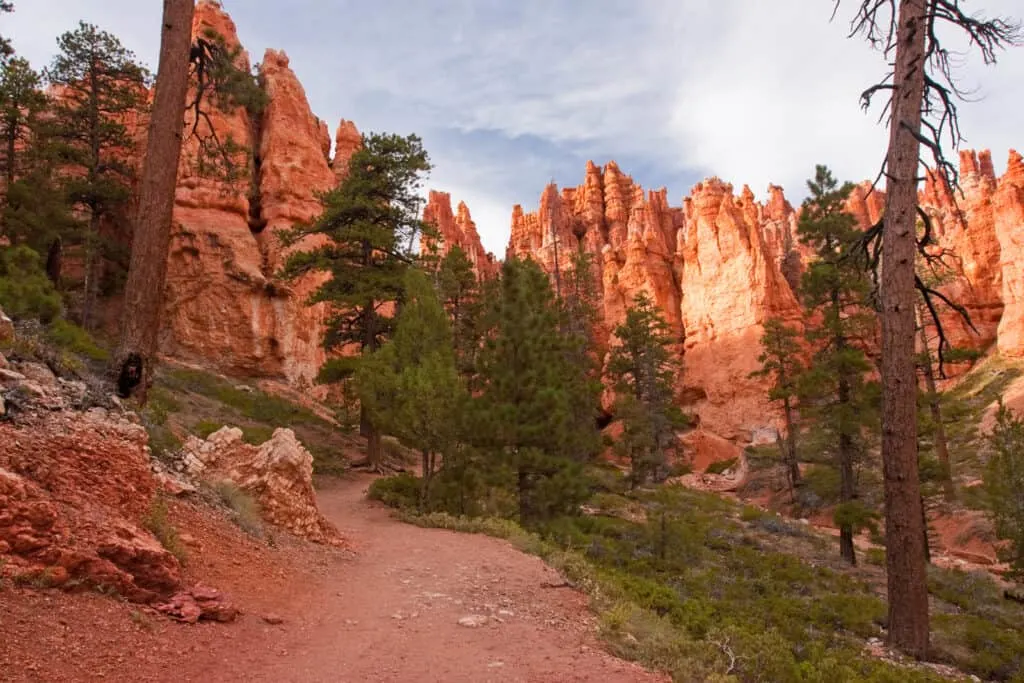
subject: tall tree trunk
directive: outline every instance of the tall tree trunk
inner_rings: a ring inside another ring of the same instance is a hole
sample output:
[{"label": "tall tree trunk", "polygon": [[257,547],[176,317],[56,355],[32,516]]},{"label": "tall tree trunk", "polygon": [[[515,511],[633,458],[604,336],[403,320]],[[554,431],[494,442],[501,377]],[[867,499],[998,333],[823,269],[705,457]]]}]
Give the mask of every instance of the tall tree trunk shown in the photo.
[{"label": "tall tree trunk", "polygon": [[154,370],[167,269],[167,257],[170,243],[175,189],[182,144],[184,114],[188,84],[194,0],[164,0],[160,57],[133,239],[130,264],[126,286],[119,347],[115,362],[119,392],[123,395],[134,394],[144,405]]},{"label": "tall tree trunk", "polygon": [[87,330],[92,329],[92,314],[96,297],[96,282],[98,273],[99,259],[97,252],[100,226],[100,215],[97,208],[91,208],[90,213],[89,226],[85,241],[83,299],[81,314],[81,326]]},{"label": "tall tree trunk", "polygon": [[882,241],[881,305],[882,348],[881,375],[883,392],[882,411],[882,451],[885,491],[889,643],[915,657],[925,657],[929,643],[928,593],[917,454],[914,267],[919,150],[924,84],[928,0],[902,0],[899,5],[893,94],[887,164],[886,201]]},{"label": "tall tree trunk", "polygon": [[795,494],[794,488],[799,484],[801,477],[797,455],[797,441],[795,421],[793,417],[793,410],[790,400],[787,396],[784,400],[784,415],[786,434],[784,445],[784,454],[788,471],[788,476],[791,492]]},{"label": "tall tree trunk", "polygon": [[953,501],[957,498],[952,475],[951,464],[939,396],[937,389],[930,349],[928,343],[926,330],[922,322],[919,326],[923,358],[922,368],[930,414],[935,429],[935,448],[942,472],[944,497],[948,501]]},{"label": "tall tree trunk", "polygon": [[[840,474],[840,499],[843,504],[853,501],[856,493],[855,488],[853,462],[855,445],[851,436],[848,432],[845,424],[840,430],[838,454]],[[856,565],[856,559],[852,525],[847,522],[840,525],[840,551],[841,557],[852,565]],[[840,410],[844,415],[849,411],[848,405],[850,401],[850,390],[849,383],[845,376],[840,376],[838,389]]]}]

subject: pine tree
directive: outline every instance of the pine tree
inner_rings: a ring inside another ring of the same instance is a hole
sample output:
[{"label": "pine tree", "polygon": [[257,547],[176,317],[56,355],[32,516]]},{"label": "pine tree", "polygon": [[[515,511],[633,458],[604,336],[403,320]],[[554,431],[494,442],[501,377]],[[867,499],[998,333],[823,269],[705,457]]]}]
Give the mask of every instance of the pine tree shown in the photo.
[{"label": "pine tree", "polygon": [[166,277],[176,183],[182,145],[185,99],[188,87],[194,0],[164,0],[160,56],[147,144],[147,150],[140,187],[118,348],[113,365],[119,391],[124,398],[134,393],[140,404],[145,404],[154,367]]},{"label": "pine tree", "polygon": [[60,241],[73,235],[80,227],[71,212],[71,208],[55,174],[57,161],[45,119],[50,102],[41,89],[42,80],[25,59],[13,58],[0,63],[0,173],[3,179],[4,192],[0,220],[0,235],[13,245],[24,245],[47,257],[47,270],[54,284],[60,283]]},{"label": "pine tree", "polygon": [[631,461],[631,479],[634,486],[653,480],[660,481],[668,475],[667,454],[679,450],[676,431],[686,424],[686,419],[674,401],[674,389],[679,370],[670,348],[673,342],[668,324],[646,293],[640,292],[626,313],[626,320],[613,331],[618,343],[612,349],[607,371],[616,392],[615,414],[623,421],[623,433],[615,447]]},{"label": "pine tree", "polygon": [[[394,326],[393,311],[402,296],[405,273],[415,260],[416,238],[429,227],[420,220],[420,187],[423,176],[430,170],[428,156],[417,136],[373,134],[364,136],[362,147],[350,158],[348,175],[339,187],[324,195],[324,211],[312,224],[281,233],[284,243],[292,246],[308,235],[326,239],[320,247],[291,254],[281,274],[290,280],[309,272],[326,272],[330,278],[312,294],[309,303],[327,302],[331,312],[326,324],[324,344],[329,351],[340,351],[354,347],[362,355],[375,352],[391,334]],[[360,412],[361,433],[367,438],[367,464],[377,469],[381,466],[380,432],[363,406]],[[358,366],[360,356],[332,357],[321,370],[320,379],[326,382],[339,381],[351,376]]]},{"label": "pine tree", "polygon": [[41,114],[46,110],[48,104],[46,96],[41,90],[42,80],[40,75],[32,69],[28,61],[22,58],[12,58],[0,64],[0,171],[5,182],[4,187],[9,189],[16,181],[28,172],[32,146],[39,131]]},{"label": "pine tree", "polygon": [[595,332],[598,322],[598,312],[595,300],[596,288],[592,256],[584,251],[581,247],[572,257],[570,267],[564,274],[566,278],[559,303],[561,316],[560,327],[565,348],[566,389],[570,398],[569,419],[573,430],[582,437],[575,440],[569,455],[580,462],[588,462],[598,455],[602,446],[599,432],[594,428],[597,423],[603,386],[600,378],[601,368],[600,359],[596,352],[597,343]]},{"label": "pine tree", "polygon": [[800,480],[800,472],[798,454],[798,436],[799,428],[796,416],[799,380],[805,368],[801,358],[803,350],[798,342],[798,331],[775,318],[766,320],[761,340],[762,352],[758,359],[763,369],[752,373],[752,377],[764,377],[774,379],[769,391],[769,400],[782,402],[785,434],[778,439],[787,473],[787,481],[792,495]]},{"label": "pine tree", "polygon": [[420,451],[422,459],[421,509],[426,507],[439,455],[446,460],[456,447],[460,414],[467,398],[457,370],[448,317],[428,276],[420,270],[410,269],[405,276],[403,303],[396,320],[393,337],[377,351],[366,356],[356,372],[355,379],[359,399],[368,412],[371,422],[395,437],[404,445]]},{"label": "pine tree", "polygon": [[805,413],[813,417],[815,427],[823,436],[827,450],[834,458],[840,474],[840,505],[835,517],[840,528],[840,550],[842,557],[852,564],[856,562],[853,540],[860,519],[867,523],[866,511],[855,502],[857,498],[855,466],[865,453],[864,429],[874,429],[877,412],[876,396],[865,377],[872,368],[864,352],[855,344],[872,333],[875,320],[865,307],[870,291],[868,275],[848,253],[860,236],[855,218],[846,212],[845,204],[853,185],[848,183],[840,186],[827,168],[818,165],[814,179],[808,182],[811,196],[805,201],[798,226],[798,238],[815,251],[816,259],[810,263],[802,279],[800,295],[811,322],[808,338],[817,346],[811,366],[802,379]]},{"label": "pine tree", "polygon": [[452,343],[460,373],[466,377],[472,375],[480,340],[474,329],[479,307],[479,288],[472,264],[465,252],[457,245],[452,247],[439,262],[436,273],[437,289],[442,302],[450,318],[452,331]]},{"label": "pine tree", "polygon": [[889,96],[886,111],[890,137],[882,174],[886,179],[886,202],[883,222],[872,229],[876,266],[880,264],[881,324],[882,340],[880,369],[885,398],[882,408],[882,453],[885,488],[888,593],[889,597],[889,643],[916,657],[925,657],[930,642],[925,548],[921,545],[924,534],[917,465],[915,335],[915,275],[916,223],[922,144],[932,153],[935,170],[955,187],[956,170],[943,154],[943,139],[946,135],[955,147],[961,140],[956,98],[965,96],[966,90],[958,86],[955,67],[963,55],[948,48],[951,35],[967,38],[966,43],[980,52],[986,64],[994,63],[1000,48],[1021,43],[1021,23],[999,17],[990,19],[957,0],[859,0],[850,35],[864,35],[872,46],[891,56],[888,75],[860,95],[865,109],[879,92]]},{"label": "pine tree", "polygon": [[[3,36],[0,36],[0,59],[5,59],[15,53],[9,39]],[[0,0],[0,14],[12,12],[14,8],[13,3],[8,0]]]},{"label": "pine tree", "polygon": [[568,381],[570,374],[581,372],[579,368],[567,367],[565,339],[560,330],[560,312],[547,276],[533,260],[510,259],[503,264],[502,271],[487,319],[493,325],[486,334],[478,365],[481,390],[472,405],[474,444],[499,458],[495,466],[504,465],[514,472],[521,524],[532,525],[561,514],[574,514],[587,494],[582,475],[582,463],[572,457],[581,444],[595,438],[596,424],[582,425],[569,419],[577,397],[571,395],[579,386]]},{"label": "pine tree", "polygon": [[117,38],[88,23],[81,22],[76,30],[63,34],[58,40],[59,53],[45,72],[46,78],[58,90],[53,109],[53,132],[66,178],[66,190],[72,203],[86,215],[86,228],[81,240],[84,247],[84,292],[80,317],[82,326],[88,329],[92,323],[92,310],[98,294],[98,278],[103,254],[100,230],[102,221],[126,207],[130,197],[133,172],[128,161],[135,150],[124,121],[143,111],[146,105],[145,85],[147,73]]},{"label": "pine tree", "polygon": [[1015,415],[1000,401],[995,424],[989,440],[990,454],[984,474],[984,484],[990,514],[995,524],[997,537],[1009,541],[1009,558],[1015,571],[1019,574],[1024,574],[1024,421]]}]

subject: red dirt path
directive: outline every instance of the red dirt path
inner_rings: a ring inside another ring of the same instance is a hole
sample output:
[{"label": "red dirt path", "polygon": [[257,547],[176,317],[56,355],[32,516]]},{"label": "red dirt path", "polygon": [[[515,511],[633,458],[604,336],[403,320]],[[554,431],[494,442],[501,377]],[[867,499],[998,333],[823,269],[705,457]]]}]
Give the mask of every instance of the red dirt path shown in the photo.
[{"label": "red dirt path", "polygon": [[[364,499],[369,476],[328,481],[318,493],[321,508],[355,547],[355,556],[282,540],[274,550],[250,540],[226,522],[185,504],[175,506],[174,519],[193,538],[189,574],[226,591],[246,613],[236,624],[186,626],[172,623],[146,610],[97,595],[69,595],[55,591],[5,587],[0,593],[0,681],[272,681],[276,683],[354,682],[632,682],[669,680],[602,652],[594,638],[595,622],[581,593],[544,585],[561,583],[558,574],[534,557],[522,554],[506,542],[482,536],[413,527],[393,520],[387,510]],[[458,620],[475,614],[488,617],[481,627],[465,627]],[[268,625],[262,617],[273,614],[283,618],[283,625]]]}]

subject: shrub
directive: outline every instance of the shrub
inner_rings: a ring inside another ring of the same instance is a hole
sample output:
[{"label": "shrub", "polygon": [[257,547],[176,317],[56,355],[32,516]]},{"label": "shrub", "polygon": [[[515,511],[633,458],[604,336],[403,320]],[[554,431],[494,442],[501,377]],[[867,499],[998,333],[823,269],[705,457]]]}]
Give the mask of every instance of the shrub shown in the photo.
[{"label": "shrub", "polygon": [[992,451],[984,473],[984,484],[988,500],[988,508],[999,538],[1009,541],[1008,551],[1004,554],[1018,575],[1024,575],[1024,421],[1012,414],[1000,400],[996,422],[989,440]]},{"label": "shrub", "polygon": [[213,488],[221,500],[232,512],[233,521],[245,532],[256,537],[261,537],[263,530],[262,520],[258,503],[253,497],[229,480],[223,480],[216,483]]},{"label": "shrub", "polygon": [[196,423],[191,429],[192,433],[202,439],[207,439],[210,435],[219,430],[224,426],[222,422],[213,420],[204,419]]},{"label": "shrub", "polygon": [[865,559],[868,564],[875,566],[884,567],[886,564],[886,553],[884,548],[868,548],[865,553]]},{"label": "shrub", "polygon": [[142,520],[143,527],[153,534],[165,549],[169,552],[183,565],[187,560],[187,553],[183,544],[180,539],[177,531],[169,519],[166,500],[162,496],[158,495],[153,498],[146,516]]},{"label": "shrub", "polygon": [[750,522],[758,520],[765,516],[766,513],[757,507],[749,505],[745,505],[741,511],[740,515],[740,519],[745,522]]},{"label": "shrub", "polygon": [[253,426],[242,426],[243,440],[250,445],[258,446],[271,439],[274,431],[273,427],[257,425]]},{"label": "shrub", "polygon": [[715,462],[708,465],[705,471],[708,474],[719,475],[734,468],[738,461],[737,457],[728,460]]},{"label": "shrub", "polygon": [[158,426],[162,426],[166,424],[170,414],[181,410],[181,406],[170,394],[158,388],[154,388],[150,392],[144,413],[151,424]]},{"label": "shrub", "polygon": [[89,333],[82,328],[61,318],[53,319],[47,329],[46,335],[51,343],[63,350],[98,361],[103,361],[109,359],[109,352],[98,345]]},{"label": "shrub", "polygon": [[394,476],[376,479],[371,484],[367,494],[370,499],[379,501],[389,506],[403,510],[412,510],[417,508],[419,502],[421,487],[421,482],[418,478],[408,473],[402,473]]},{"label": "shrub", "polygon": [[25,245],[15,247],[0,247],[0,306],[6,314],[15,319],[36,319],[46,324],[57,318],[62,310],[61,297],[43,270],[40,255]]}]

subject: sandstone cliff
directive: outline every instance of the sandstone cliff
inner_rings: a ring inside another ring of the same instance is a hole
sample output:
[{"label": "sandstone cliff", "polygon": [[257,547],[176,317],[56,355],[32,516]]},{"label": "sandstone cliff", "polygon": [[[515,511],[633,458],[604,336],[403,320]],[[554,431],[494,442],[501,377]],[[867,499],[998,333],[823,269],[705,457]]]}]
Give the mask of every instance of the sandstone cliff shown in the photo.
[{"label": "sandstone cliff", "polygon": [[[794,294],[809,253],[796,239],[798,214],[780,187],[770,186],[763,204],[745,186],[737,195],[732,186],[714,177],[698,184],[680,204],[672,205],[665,190],[647,191],[611,161],[602,167],[588,162],[581,186],[567,188],[545,187],[536,212],[514,207],[507,255],[534,257],[559,281],[579,248],[592,255],[603,317],[597,336],[604,345],[638,291],[647,292],[663,311],[676,336],[686,369],[679,388],[681,400],[700,417],[703,427],[737,441],[770,439],[777,424],[762,383],[748,378],[757,365],[762,324],[772,315],[795,321],[800,309]],[[306,95],[284,53],[267,50],[258,78],[269,102],[262,112],[212,110],[210,124],[221,139],[231,138],[250,150],[236,183],[200,178],[195,169],[197,142],[186,141],[176,195],[174,236],[170,253],[165,324],[161,340],[163,352],[235,374],[283,379],[300,387],[311,382],[325,358],[321,343],[325,310],[306,303],[322,274],[287,283],[275,276],[287,256],[277,231],[314,218],[321,209],[316,195],[338,184],[362,140],[354,123],[342,119],[335,133],[333,158],[327,124],[312,114]],[[922,186],[921,203],[933,222],[937,244],[948,265],[935,278],[936,285],[969,311],[975,330],[951,310],[941,311],[944,328],[954,344],[983,350],[995,344],[1005,355],[1024,355],[1024,270],[1016,257],[1024,248],[1024,161],[1013,151],[1006,174],[998,178],[989,152],[961,154],[961,188],[955,191],[931,179]],[[450,194],[432,191],[423,217],[438,230],[437,247],[442,254],[456,244],[467,253],[479,278],[493,277],[500,265],[483,248],[469,209],[463,202],[453,209]],[[240,46],[233,22],[214,0],[199,0],[194,32],[216,31],[230,48]],[[848,207],[864,227],[878,222],[884,205],[884,195],[866,184],[854,188]],[[248,69],[249,57],[240,51],[239,65]]]},{"label": "sandstone cliff", "polygon": [[475,223],[471,217],[469,209],[463,201],[458,204],[457,213],[453,213],[450,194],[431,190],[424,211],[423,220],[433,226],[437,233],[436,237],[425,237],[424,246],[428,252],[436,249],[438,256],[444,256],[456,245],[464,251],[472,264],[475,273],[478,279],[487,279],[496,276],[499,270],[499,264],[492,253],[484,251]]},{"label": "sandstone cliff", "polygon": [[645,291],[660,306],[673,330],[678,334],[680,352],[687,357],[680,391],[685,403],[699,415],[703,426],[725,436],[747,439],[773,429],[773,419],[761,386],[747,378],[756,365],[761,324],[773,314],[791,319],[799,308],[790,286],[781,274],[785,253],[793,244],[794,213],[778,188],[773,192],[774,205],[766,208],[755,203],[749,189],[736,198],[730,186],[714,178],[698,185],[680,207],[670,207],[665,189],[646,192],[612,162],[602,168],[590,162],[587,166],[584,185],[559,192],[553,184],[543,191],[539,212],[525,213],[519,205],[513,209],[509,256],[531,256],[551,272],[569,267],[568,254],[580,247],[596,256],[603,307],[603,325],[605,336],[624,319],[625,311],[639,291]]},{"label": "sandstone cliff", "polygon": [[[259,81],[268,98],[267,107],[257,116],[240,107],[226,113],[212,109],[209,122],[222,141],[229,137],[249,150],[249,162],[239,170],[239,178],[231,183],[200,176],[196,171],[197,141],[186,140],[176,195],[173,238],[169,258],[166,313],[161,345],[163,352],[181,358],[199,360],[222,371],[255,376],[277,376],[299,384],[312,382],[325,356],[320,344],[324,310],[306,305],[306,299],[320,281],[314,275],[290,284],[275,277],[286,256],[276,233],[319,214],[318,193],[332,188],[358,143],[360,134],[351,123],[342,121],[333,170],[326,124],[312,114],[305,94],[284,53],[268,49],[260,68]],[[211,30],[222,36],[230,50],[240,47],[235,25],[217,2],[205,0],[197,5],[193,29],[195,35]],[[238,66],[249,69],[249,58],[243,50]],[[199,132],[209,133],[203,120]]]},{"label": "sandstone cliff", "polygon": [[[702,427],[733,440],[757,442],[772,439],[776,430],[775,407],[765,400],[765,383],[748,377],[757,367],[763,321],[772,316],[797,322],[800,309],[795,293],[809,254],[795,236],[799,214],[786,199],[781,187],[769,186],[767,201],[759,204],[747,186],[737,196],[730,185],[714,177],[696,185],[678,208],[669,205],[664,190],[646,193],[612,162],[602,168],[589,161],[582,186],[560,190],[553,184],[544,189],[536,213],[514,206],[508,255],[535,258],[550,273],[568,268],[570,252],[580,247],[597,257],[603,310],[602,332],[606,336],[623,318],[625,309],[638,291],[650,293],[680,337],[685,369],[679,399],[699,416]],[[961,153],[961,187],[957,192],[930,178],[921,190],[921,204],[933,223],[936,247],[946,265],[935,272],[932,284],[968,310],[974,329],[949,307],[939,308],[944,329],[955,346],[984,350],[996,343],[1002,354],[1024,356],[1024,270],[1017,255],[1024,251],[1024,161],[1012,150],[1006,174],[997,179],[989,151]],[[854,188],[847,207],[864,228],[879,222],[884,208],[884,193],[865,183]]]}]

